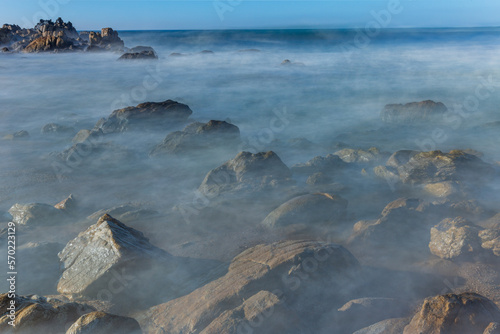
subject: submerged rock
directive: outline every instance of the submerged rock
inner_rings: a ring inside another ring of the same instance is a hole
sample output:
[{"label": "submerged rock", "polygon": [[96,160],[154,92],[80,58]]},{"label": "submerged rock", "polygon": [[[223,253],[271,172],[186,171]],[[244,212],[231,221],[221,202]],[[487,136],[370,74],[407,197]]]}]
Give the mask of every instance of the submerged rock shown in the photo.
[{"label": "submerged rock", "polygon": [[12,216],[12,221],[20,225],[28,225],[32,226],[41,225],[57,225],[63,223],[65,218],[67,218],[63,211],[59,210],[53,206],[47,204],[39,203],[32,203],[28,204],[16,204],[12,206],[9,210],[9,212]]},{"label": "submerged rock", "polygon": [[[259,245],[245,251],[233,259],[226,275],[194,291],[190,294],[163,304],[151,308],[142,314],[138,319],[144,331],[151,334],[168,332],[173,334],[204,333],[226,333],[223,329],[232,328],[227,333],[252,330],[259,333],[280,333],[293,332],[314,333],[315,320],[323,316],[321,310],[340,307],[345,296],[351,293],[349,288],[358,276],[359,265],[356,259],[343,247],[329,243],[309,241],[286,241],[267,245]],[[271,309],[275,305],[276,319],[266,310]],[[280,315],[280,309],[287,309],[285,320]],[[250,322],[253,318],[261,319],[261,322]],[[314,270],[310,269],[314,262]]]},{"label": "submerged rock", "polygon": [[95,127],[95,131],[101,129],[104,134],[108,133],[121,132],[128,130],[155,129],[155,128],[163,130],[179,123],[187,120],[193,111],[186,105],[172,100],[167,100],[163,102],[148,102],[142,103],[134,107],[128,107],[114,111],[109,117],[98,122]]},{"label": "submerged rock", "polygon": [[3,137],[4,140],[13,140],[26,139],[30,136],[28,132],[29,131],[22,130],[12,134],[8,134]]},{"label": "submerged rock", "polygon": [[128,52],[120,56],[118,60],[145,60],[158,59],[158,57],[154,51],[143,51],[139,52]]},{"label": "submerged rock", "polygon": [[440,102],[436,102],[429,100],[419,102],[415,102],[404,104],[389,104],[385,106],[381,113],[381,117],[384,122],[391,124],[412,124],[437,120],[443,117],[448,110],[444,104]]},{"label": "submerged rock", "polygon": [[239,127],[224,121],[211,120],[207,123],[193,123],[185,127],[183,131],[178,131],[171,133],[164,139],[162,143],[156,146],[150,153],[152,156],[164,154],[187,153],[194,151],[216,150],[221,149],[236,150],[237,146],[241,143]]},{"label": "submerged rock", "polygon": [[111,333],[130,334],[142,334],[142,332],[138,322],[133,318],[115,315],[103,312],[95,311],[81,316],[66,332],[66,334],[107,334]]},{"label": "submerged rock", "polygon": [[404,334],[438,333],[449,334],[455,333],[482,334],[491,323],[500,321],[500,311],[496,305],[488,299],[480,295],[473,293],[463,293],[461,294],[449,294],[426,298],[419,312],[413,317],[411,321],[404,329]]},{"label": "submerged rock", "polygon": [[61,125],[54,123],[48,123],[50,124],[46,124],[41,130],[41,134],[74,134],[75,132],[75,128],[62,125]]}]

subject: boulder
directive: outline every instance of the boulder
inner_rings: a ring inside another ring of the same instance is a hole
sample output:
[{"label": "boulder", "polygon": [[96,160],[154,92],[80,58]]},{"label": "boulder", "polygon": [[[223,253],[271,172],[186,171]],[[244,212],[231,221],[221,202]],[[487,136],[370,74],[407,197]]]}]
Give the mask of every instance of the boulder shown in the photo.
[{"label": "boulder", "polygon": [[438,333],[443,334],[467,333],[468,334],[483,334],[491,322],[498,322],[500,318],[500,311],[496,305],[488,299],[478,294],[466,292],[459,294],[447,294],[426,298],[419,312],[413,317],[411,321],[404,329],[404,334]]},{"label": "boulder", "polygon": [[149,60],[154,59],[154,60],[158,59],[158,57],[154,51],[143,51],[139,52],[128,52],[119,57],[118,60]]},{"label": "boulder", "polygon": [[88,313],[80,317],[66,332],[66,334],[107,334],[112,333],[135,334],[142,334],[142,332],[138,322],[133,318],[115,315],[103,312],[96,311],[94,312]]},{"label": "boulder", "polygon": [[253,197],[257,193],[265,195],[277,189],[281,186],[290,185],[291,172],[288,168],[274,152],[270,151],[253,154],[249,152],[240,152],[235,158],[212,170],[207,174],[198,189],[206,197],[211,198],[223,195]]},{"label": "boulder", "polygon": [[429,244],[429,248],[432,253],[444,259],[465,260],[470,259],[480,254],[482,250],[481,245],[481,239],[478,235],[480,228],[461,217],[453,219],[448,218],[443,220],[431,229],[431,240]]},{"label": "boulder", "polygon": [[48,123],[50,124],[46,124],[41,130],[41,134],[67,134],[71,135],[75,133],[75,128],[62,125],[61,125],[54,123]]},{"label": "boulder", "polygon": [[[73,302],[64,302],[58,299],[41,297],[35,295],[27,297],[16,295],[14,299],[9,298],[9,294],[5,293],[0,295],[0,308],[3,310],[0,316],[0,332],[8,334],[20,333],[25,334],[36,334],[40,333],[53,334],[57,334],[64,333],[66,329],[82,315],[96,310],[93,307],[85,304]],[[16,307],[14,327],[8,324],[11,320],[6,309],[10,306],[11,300],[14,300]]]},{"label": "boulder", "polygon": [[455,150],[445,153],[438,151],[421,152],[404,150],[396,152],[388,159],[385,166],[380,166],[375,168],[375,172],[379,177],[393,179],[397,179],[405,184],[423,184],[445,182],[449,181],[454,182],[467,182],[471,183],[475,186],[483,184],[489,180],[493,174],[493,168],[476,156],[464,152],[460,150]]},{"label": "boulder", "polygon": [[110,28],[102,28],[100,33],[98,32],[89,32],[89,46],[87,49],[88,52],[93,51],[111,51],[122,52],[124,48],[124,43],[117,34],[119,33]]},{"label": "boulder", "polygon": [[20,225],[27,225],[31,226],[44,225],[57,225],[65,222],[65,218],[67,218],[63,211],[59,210],[51,205],[40,203],[32,203],[28,204],[14,204],[9,210],[9,212],[12,216],[12,221]]},{"label": "boulder", "polygon": [[211,120],[207,123],[203,123],[195,122],[185,127],[183,131],[178,131],[168,134],[161,144],[157,145],[150,153],[150,155],[173,154],[184,154],[193,151],[202,151],[224,149],[235,151],[241,142],[239,128],[232,124],[222,121]]},{"label": "boulder", "polygon": [[260,223],[267,228],[275,228],[298,224],[305,225],[306,227],[319,227],[327,225],[332,225],[340,222],[346,216],[347,201],[339,196],[326,193],[317,193],[296,197],[284,203],[274,210]]},{"label": "boulder", "polygon": [[374,324],[370,326],[359,330],[352,334],[401,334],[406,326],[411,320],[407,318],[394,318],[390,319],[383,320]]},{"label": "boulder", "polygon": [[134,130],[153,129],[157,128],[163,130],[179,123],[187,120],[193,111],[186,105],[172,100],[167,100],[163,102],[148,102],[142,103],[134,107],[128,107],[114,111],[109,117],[98,122],[95,127],[95,131],[100,129],[104,133],[122,132],[130,129]]},{"label": "boulder", "polygon": [[[140,315],[138,319],[144,332],[151,334],[156,333],[186,334],[193,333],[212,333],[216,330],[231,327],[230,333],[234,333],[231,321],[238,328],[243,322],[250,326],[240,330],[252,330],[257,333],[272,333],[265,328],[282,328],[276,332],[290,332],[294,327],[299,329],[308,324],[310,333],[314,333],[314,327],[326,308],[340,307],[347,295],[351,294],[350,288],[359,276],[359,263],[347,250],[340,246],[323,242],[305,241],[298,240],[259,245],[248,249],[233,259],[225,276],[211,282],[187,295],[164,304],[155,306]],[[278,315],[275,319],[272,312],[263,312],[281,302],[281,306],[273,308]],[[282,308],[289,309],[285,320],[279,315]],[[261,321],[250,322],[259,312]],[[254,303],[258,303],[260,307],[250,307]],[[229,319],[226,324],[222,319]]]},{"label": "boulder", "polygon": [[500,229],[487,229],[479,232],[479,236],[481,239],[482,245],[481,243],[482,248],[492,251],[494,255],[499,256],[500,256]]},{"label": "boulder", "polygon": [[26,139],[30,136],[28,132],[24,130],[22,130],[12,134],[8,134],[3,137],[4,140],[15,140]]},{"label": "boulder", "polygon": [[408,125],[425,122],[440,120],[448,110],[444,104],[440,102],[436,102],[429,100],[419,102],[415,102],[404,104],[389,104],[385,106],[381,113],[381,118],[385,123],[394,124],[404,124]]}]

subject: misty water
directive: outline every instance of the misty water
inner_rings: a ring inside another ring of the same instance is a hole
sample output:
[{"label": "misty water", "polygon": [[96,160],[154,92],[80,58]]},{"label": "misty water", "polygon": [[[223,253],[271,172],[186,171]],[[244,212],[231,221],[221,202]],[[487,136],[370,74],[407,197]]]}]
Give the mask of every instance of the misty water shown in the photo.
[{"label": "misty water", "polygon": [[[425,151],[436,150],[471,149],[483,153],[482,160],[495,166],[499,162],[500,118],[500,29],[398,29],[381,31],[376,37],[359,40],[354,30],[170,31],[119,31],[127,48],[139,45],[152,46],[160,58],[154,61],[117,61],[118,53],[80,53],[0,54],[0,137],[22,130],[29,131],[30,138],[14,141],[3,140],[0,145],[0,213],[5,223],[11,219],[7,212],[14,203],[57,203],[72,193],[80,204],[80,215],[62,226],[27,231],[27,237],[17,243],[56,241],[64,245],[95,222],[85,218],[93,213],[129,202],[155,211],[153,218],[131,220],[125,223],[143,232],[155,245],[176,255],[227,262],[242,250],[273,238],[258,228],[260,221],[276,206],[248,205],[239,212],[238,203],[228,209],[227,220],[216,221],[196,215],[211,201],[200,197],[196,190],[207,173],[244,150],[254,153],[274,150],[288,167],[335,152],[344,147],[366,149],[373,147],[390,154],[403,149]],[[169,99],[187,104],[193,112],[189,121],[225,120],[239,127],[243,144],[235,151],[210,152],[209,156],[175,157],[150,157],[149,153],[169,132],[183,129],[186,123],[164,131],[145,130],[106,136],[103,140],[128,150],[130,157],[115,163],[113,154],[107,164],[90,167],[77,163],[62,170],[53,164],[53,154],[71,147],[73,135],[42,135],[41,130],[45,124],[55,123],[80,129],[92,129],[99,119],[109,116],[114,110],[150,101],[159,102]],[[408,194],[392,190],[382,182],[364,179],[353,171],[352,175],[334,180],[340,195],[349,201],[349,222],[332,240],[341,243],[359,219],[375,219],[389,202]],[[379,114],[386,104],[416,102],[426,100],[440,101],[455,113],[454,122],[431,123],[415,128],[385,127]],[[475,195],[487,209],[494,213],[498,210],[500,184],[496,178],[485,191]],[[297,194],[310,192],[301,176],[296,176],[296,189],[279,199],[279,205]],[[289,144],[293,138],[304,138],[314,144],[305,149],[296,149]],[[19,292],[26,294],[43,292],[23,289],[23,279],[20,275]],[[179,206],[189,208],[188,218],[177,210]],[[280,65],[287,58],[293,65]],[[53,289],[45,294],[57,294]]]}]

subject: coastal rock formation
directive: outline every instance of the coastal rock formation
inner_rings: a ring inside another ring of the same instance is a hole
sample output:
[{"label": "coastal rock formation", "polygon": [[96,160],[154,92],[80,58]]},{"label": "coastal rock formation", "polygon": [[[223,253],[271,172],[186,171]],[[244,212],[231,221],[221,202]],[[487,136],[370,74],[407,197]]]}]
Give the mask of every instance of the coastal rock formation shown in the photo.
[{"label": "coastal rock formation", "polygon": [[207,174],[198,189],[201,193],[210,198],[226,194],[254,197],[257,192],[261,194],[268,193],[280,186],[289,185],[290,183],[291,172],[288,168],[274,152],[270,151],[253,154],[249,152],[240,152],[235,158],[212,170]]},{"label": "coastal rock formation", "polygon": [[112,333],[135,334],[142,334],[139,324],[135,319],[127,317],[110,314],[108,313],[95,311],[95,312],[88,313],[80,317],[66,332],[66,334],[107,334]]},{"label": "coastal rock formation", "polygon": [[191,151],[204,151],[214,149],[226,149],[234,151],[241,142],[240,137],[240,132],[238,127],[224,121],[211,120],[207,123],[203,123],[195,122],[185,127],[183,131],[178,131],[168,134],[161,144],[157,145],[149,154],[153,156],[156,155],[174,153],[187,153]]},{"label": "coastal rock formation", "polygon": [[38,52],[42,52],[58,50],[71,50],[74,44],[69,40],[68,40],[61,36],[47,35],[49,36],[44,36],[37,38],[27,45],[23,51],[29,53]]},{"label": "coastal rock formation", "polygon": [[318,227],[326,225],[331,225],[339,222],[346,215],[347,201],[339,196],[323,193],[317,193],[300,196],[292,199],[286,202],[270,213],[261,223],[263,226],[271,228],[282,227],[295,224],[305,225],[307,227]]},{"label": "coastal rock formation", "polygon": [[464,293],[460,294],[449,294],[426,298],[419,312],[413,317],[411,321],[404,329],[404,334],[437,333],[454,333],[483,334],[487,327],[493,322],[498,322],[500,319],[500,311],[496,305],[488,299],[480,295],[473,293]]},{"label": "coastal rock formation", "polygon": [[478,236],[480,228],[460,216],[454,219],[447,218],[442,221],[431,229],[431,240],[429,244],[430,251],[434,254],[445,259],[470,259],[475,255],[480,255],[482,250],[481,243],[481,238]]},{"label": "coastal rock formation", "polygon": [[32,226],[39,225],[55,225],[63,223],[66,216],[63,211],[59,210],[53,206],[47,204],[39,203],[32,203],[28,204],[15,204],[9,209],[9,213],[12,215],[12,221],[20,225],[28,225]]},{"label": "coastal rock formation", "polygon": [[162,102],[148,102],[142,103],[134,107],[128,107],[121,109],[115,110],[108,118],[100,120],[95,126],[94,130],[101,130],[104,134],[132,130],[148,129],[151,128],[167,129],[173,125],[186,121],[193,112],[187,105],[171,100],[167,100]]},{"label": "coastal rock formation", "polygon": [[454,150],[447,153],[436,151],[423,152],[403,150],[395,152],[387,161],[385,166],[379,166],[375,168],[375,173],[380,177],[392,180],[400,181],[405,184],[420,184],[437,183],[449,181],[464,182],[471,182],[476,186],[484,183],[493,173],[493,168],[475,155],[469,154],[459,150]]},{"label": "coastal rock formation", "polygon": [[103,51],[111,51],[122,52],[124,48],[124,43],[118,35],[118,33],[111,28],[102,28],[100,33],[98,32],[89,32],[89,45],[86,51],[88,52]]},{"label": "coastal rock formation", "polygon": [[[305,328],[304,324],[315,324],[322,314],[321,310],[341,307],[344,297],[350,294],[350,287],[353,281],[359,277],[359,263],[344,247],[328,243],[309,241],[284,241],[272,244],[255,246],[245,251],[233,259],[226,275],[194,291],[190,294],[163,304],[151,308],[142,314],[138,319],[144,332],[149,334],[166,332],[174,334],[203,333],[226,333],[223,328],[232,327],[227,333],[239,333],[233,330],[251,330],[261,333],[274,333],[270,329],[280,328],[277,332],[284,332]],[[287,318],[284,322],[279,315],[281,309],[286,309]],[[277,314],[276,318],[272,317],[274,313],[268,309],[273,309]],[[309,328],[309,332],[313,333],[315,328]],[[256,317],[260,322],[251,322]],[[224,322],[224,318],[235,322]]]},{"label": "coastal rock formation", "polygon": [[444,103],[427,100],[420,102],[415,102],[404,104],[389,104],[385,106],[381,113],[381,117],[384,122],[391,124],[403,124],[410,125],[412,124],[438,120],[441,116],[441,119],[448,110]]},{"label": "coastal rock formation", "polygon": [[8,308],[12,299],[6,293],[0,295],[0,307],[3,311],[0,317],[0,332],[8,334],[20,333],[25,334],[36,334],[40,333],[55,334],[65,333],[63,332],[82,315],[96,310],[93,307],[85,304],[73,302],[64,302],[58,299],[41,297],[34,295],[30,298],[17,295],[14,300],[16,307],[14,327],[8,324],[12,319],[9,316]]}]

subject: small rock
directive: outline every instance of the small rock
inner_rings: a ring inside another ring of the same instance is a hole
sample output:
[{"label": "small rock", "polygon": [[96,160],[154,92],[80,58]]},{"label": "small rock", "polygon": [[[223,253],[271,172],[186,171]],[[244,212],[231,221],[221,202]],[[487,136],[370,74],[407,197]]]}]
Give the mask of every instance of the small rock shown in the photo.
[{"label": "small rock", "polygon": [[11,207],[8,212],[12,215],[12,219],[16,224],[23,225],[28,225],[32,226],[39,225],[57,225],[63,223],[66,216],[62,211],[57,209],[53,206],[47,204],[37,203],[32,203],[30,204],[16,204]]},{"label": "small rock", "polygon": [[49,123],[51,124],[46,124],[41,130],[42,135],[43,134],[74,134],[75,130],[73,127],[70,127],[53,123]]}]

